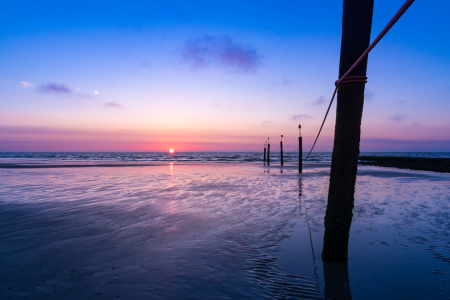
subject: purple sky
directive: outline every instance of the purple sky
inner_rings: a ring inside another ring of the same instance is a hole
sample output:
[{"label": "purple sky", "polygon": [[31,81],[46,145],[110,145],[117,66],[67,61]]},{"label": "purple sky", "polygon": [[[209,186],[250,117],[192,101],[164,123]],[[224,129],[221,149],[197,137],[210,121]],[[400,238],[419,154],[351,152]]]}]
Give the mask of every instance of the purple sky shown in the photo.
[{"label": "purple sky", "polygon": [[[235,1],[130,1],[113,5],[105,1],[89,1],[65,2],[5,1],[0,8],[0,151],[165,151],[171,147],[181,151],[260,150],[268,136],[276,144],[283,133],[287,149],[296,149],[297,125],[302,124],[305,148],[311,145],[318,130],[333,91],[338,72],[341,30],[342,1],[239,2]],[[450,120],[447,116],[450,106],[450,21],[447,15],[450,1],[416,1],[369,56],[367,85],[362,125],[361,151],[450,151]],[[372,40],[405,1],[399,0],[376,0],[375,4]],[[332,151],[335,106],[333,106],[317,147],[319,151]]]}]

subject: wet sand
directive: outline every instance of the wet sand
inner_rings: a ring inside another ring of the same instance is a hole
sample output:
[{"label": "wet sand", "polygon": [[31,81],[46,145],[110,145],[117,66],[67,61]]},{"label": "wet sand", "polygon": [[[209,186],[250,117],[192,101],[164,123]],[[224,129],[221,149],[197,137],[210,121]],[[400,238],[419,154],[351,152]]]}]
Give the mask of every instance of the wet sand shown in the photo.
[{"label": "wet sand", "polygon": [[329,298],[351,299],[448,299],[450,295],[450,175],[365,166],[359,167],[353,223],[351,228],[348,264],[322,264],[320,257],[330,167],[326,164],[307,164],[303,174],[296,173],[296,166],[283,167],[244,163],[178,164],[174,163],[135,167],[51,168],[14,168],[0,169],[0,256],[0,298],[95,299],[284,299],[292,298],[319,299]]}]

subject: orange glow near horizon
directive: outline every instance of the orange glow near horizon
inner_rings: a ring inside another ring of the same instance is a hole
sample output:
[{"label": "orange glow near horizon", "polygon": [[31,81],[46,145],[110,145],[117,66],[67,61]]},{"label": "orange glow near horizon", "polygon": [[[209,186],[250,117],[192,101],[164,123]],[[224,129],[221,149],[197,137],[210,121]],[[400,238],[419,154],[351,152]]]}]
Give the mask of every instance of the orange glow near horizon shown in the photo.
[{"label": "orange glow near horizon", "polygon": [[171,149],[169,151],[171,154],[175,152],[173,151],[175,150]]}]

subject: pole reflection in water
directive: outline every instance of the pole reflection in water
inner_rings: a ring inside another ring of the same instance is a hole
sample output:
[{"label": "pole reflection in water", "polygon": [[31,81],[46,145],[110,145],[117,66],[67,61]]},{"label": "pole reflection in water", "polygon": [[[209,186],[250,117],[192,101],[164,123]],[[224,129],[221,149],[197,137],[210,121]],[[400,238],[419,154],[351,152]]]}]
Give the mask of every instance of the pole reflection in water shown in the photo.
[{"label": "pole reflection in water", "polygon": [[323,263],[325,286],[325,299],[331,299],[350,300],[352,299],[349,280],[348,273],[348,262],[328,262],[324,261]]},{"label": "pole reflection in water", "polygon": [[303,188],[302,179],[303,178],[299,177],[298,181],[299,189],[300,206],[302,203],[305,209],[306,218],[308,226],[309,235],[310,239],[311,249],[314,267],[314,274],[316,278],[317,286],[318,287],[319,286],[319,282],[317,274],[317,270],[313,245],[311,233],[310,225],[307,207],[305,200],[304,202],[303,193]]},{"label": "pole reflection in water", "polygon": [[302,200],[303,192],[302,178],[299,177],[298,182],[299,189],[299,193],[300,201]]},{"label": "pole reflection in water", "polygon": [[[324,277],[325,287],[324,289],[325,299],[331,299],[350,300],[352,299],[349,280],[348,273],[348,262],[323,262]],[[302,178],[299,176],[298,183],[300,205],[304,205],[306,219],[308,226],[311,247],[312,257],[314,265],[314,274],[316,278],[317,286],[319,289],[319,276],[318,278],[313,244],[312,240],[310,224],[308,213],[308,203],[304,197],[303,188]]]}]

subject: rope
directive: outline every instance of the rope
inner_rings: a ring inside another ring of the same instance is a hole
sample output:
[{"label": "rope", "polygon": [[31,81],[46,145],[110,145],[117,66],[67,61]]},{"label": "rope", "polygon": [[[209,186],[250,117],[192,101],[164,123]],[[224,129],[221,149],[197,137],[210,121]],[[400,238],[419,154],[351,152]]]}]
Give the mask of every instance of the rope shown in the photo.
[{"label": "rope", "polygon": [[313,150],[316,143],[318,139],[332,104],[336,94],[340,85],[350,83],[367,83],[367,77],[363,76],[348,76],[353,70],[369,53],[378,43],[386,34],[412,4],[416,0],[407,0],[375,39],[359,58],[341,78],[335,82],[335,89],[323,121],[316,138],[314,143],[310,151],[305,159],[307,159],[310,155]]},{"label": "rope", "polygon": [[314,273],[316,278],[317,286],[319,286],[319,283],[317,273],[317,267],[315,261],[315,256],[313,246],[312,237],[311,232],[309,218],[306,203],[306,201],[304,201],[304,197],[302,192],[301,198],[301,202],[305,208],[306,216],[308,227],[310,239],[311,248],[312,252],[312,256],[314,265]]},{"label": "rope", "polygon": [[[284,151],[282,152],[285,154],[289,154],[294,153],[300,149],[298,147],[296,150],[288,152]],[[276,150],[270,151],[273,152],[280,152],[281,148],[279,148]]]},{"label": "rope", "polygon": [[296,152],[300,149],[298,147],[297,149],[291,152],[286,152],[286,154],[291,154]]}]

